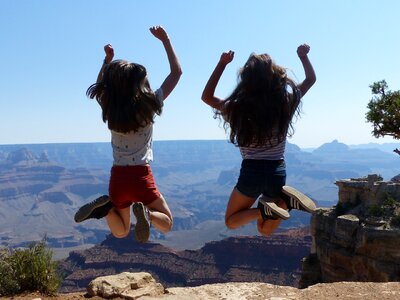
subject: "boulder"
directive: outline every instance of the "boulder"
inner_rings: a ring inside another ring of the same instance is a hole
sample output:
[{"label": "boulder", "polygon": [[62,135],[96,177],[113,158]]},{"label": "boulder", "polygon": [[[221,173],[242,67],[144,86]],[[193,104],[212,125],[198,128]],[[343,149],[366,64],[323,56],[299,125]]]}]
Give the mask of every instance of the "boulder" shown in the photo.
[{"label": "boulder", "polygon": [[99,277],[90,282],[87,288],[88,295],[92,297],[97,296],[108,299],[119,297],[126,299],[137,299],[144,296],[151,296],[153,297],[163,295],[165,290],[162,284],[156,282],[152,275],[146,272],[132,273],[128,272],[124,272],[119,274]]}]

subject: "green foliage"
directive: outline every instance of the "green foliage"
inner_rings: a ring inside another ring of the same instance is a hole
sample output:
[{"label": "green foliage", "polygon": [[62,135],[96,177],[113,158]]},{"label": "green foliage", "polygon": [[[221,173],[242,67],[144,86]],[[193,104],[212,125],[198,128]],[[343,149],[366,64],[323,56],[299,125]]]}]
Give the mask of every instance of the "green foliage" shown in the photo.
[{"label": "green foliage", "polygon": [[19,250],[21,249],[14,250],[8,249],[1,254],[0,259],[0,283],[0,296],[12,295],[26,291],[38,291],[47,295],[54,295],[58,290],[61,284],[61,277],[57,272],[57,263],[52,260],[52,251],[47,246],[44,240],[30,245],[28,249]]},{"label": "green foliage", "polygon": [[390,136],[396,139],[400,139],[400,91],[393,91],[388,90],[388,86],[385,80],[375,82],[370,86],[372,93],[374,96],[369,102],[367,107],[369,111],[366,114],[367,121],[373,123],[373,129],[372,134],[377,138],[386,136]]},{"label": "green foliage", "polygon": [[375,217],[379,217],[383,216],[384,212],[384,210],[380,205],[374,204],[375,205],[371,205],[368,210],[368,214]]},{"label": "green foliage", "polygon": [[10,255],[11,255],[8,249],[4,249],[0,254],[0,275],[1,273],[0,280],[0,296],[12,295],[17,293],[19,290],[19,286],[14,274],[10,259]]},{"label": "green foliage", "polygon": [[388,193],[387,192],[383,201],[383,205],[388,207],[392,208],[396,207],[399,203],[391,194]]}]

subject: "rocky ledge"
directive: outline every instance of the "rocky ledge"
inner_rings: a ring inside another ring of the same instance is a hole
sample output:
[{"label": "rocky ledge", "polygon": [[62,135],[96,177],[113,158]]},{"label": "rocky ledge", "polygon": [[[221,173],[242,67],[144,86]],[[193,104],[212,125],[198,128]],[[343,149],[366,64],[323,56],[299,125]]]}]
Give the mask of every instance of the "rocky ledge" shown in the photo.
[{"label": "rocky ledge", "polygon": [[252,282],[208,284],[194,287],[165,288],[160,283],[156,282],[149,273],[141,272],[139,273],[123,273],[116,275],[100,277],[92,281],[87,288],[87,293],[80,293],[60,294],[55,297],[46,297],[36,294],[31,294],[16,296],[12,299],[19,300],[35,299],[37,300],[58,299],[62,300],[95,299],[167,299],[183,300],[226,299],[278,300],[341,299],[379,300],[394,299],[400,299],[400,283],[396,282],[383,283],[361,282],[341,282],[326,284],[319,284],[303,289],[298,289],[293,287],[272,285],[267,283],[258,283]]},{"label": "rocky ledge", "polygon": [[311,221],[312,249],[310,255],[303,260],[303,272],[299,287],[305,287],[317,283],[345,281],[383,282],[400,281],[400,182],[384,182],[378,175],[370,175],[365,178],[342,180],[336,182],[339,188],[339,202],[334,208],[318,209],[313,215]]}]

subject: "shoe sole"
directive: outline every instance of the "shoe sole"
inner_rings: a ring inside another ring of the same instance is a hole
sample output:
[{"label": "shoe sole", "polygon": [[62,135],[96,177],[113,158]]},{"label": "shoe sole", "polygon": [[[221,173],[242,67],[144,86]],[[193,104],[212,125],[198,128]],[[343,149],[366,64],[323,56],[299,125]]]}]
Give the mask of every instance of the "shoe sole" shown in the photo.
[{"label": "shoe sole", "polygon": [[81,207],[77,212],[74,217],[75,222],[78,223],[79,223],[87,219],[93,211],[93,210],[106,204],[110,201],[109,198],[110,197],[104,196],[97,198],[97,200],[100,200],[94,204],[87,204]]},{"label": "shoe sole", "polygon": [[147,242],[149,240],[150,234],[150,225],[145,215],[144,206],[142,203],[137,203],[137,204],[133,206],[133,212],[137,220],[135,227],[135,236],[137,241],[143,243]]},{"label": "shoe sole", "polygon": [[269,207],[273,213],[283,220],[286,220],[290,218],[290,214],[284,209],[280,207],[273,202],[268,202],[261,198],[259,200],[260,204],[261,203],[265,206]]},{"label": "shoe sole", "polygon": [[283,186],[282,189],[283,193],[291,197],[296,199],[298,202],[298,206],[294,203],[290,203],[292,208],[306,211],[310,213],[314,212],[316,210],[316,206],[314,202],[308,197],[294,188],[289,186]]}]

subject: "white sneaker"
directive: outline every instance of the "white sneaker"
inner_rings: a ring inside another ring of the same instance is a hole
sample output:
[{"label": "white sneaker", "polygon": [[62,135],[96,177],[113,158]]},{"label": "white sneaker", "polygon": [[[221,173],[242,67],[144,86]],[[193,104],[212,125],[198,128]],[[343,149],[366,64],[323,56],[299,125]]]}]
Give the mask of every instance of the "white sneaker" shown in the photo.
[{"label": "white sneaker", "polygon": [[264,196],[259,197],[258,207],[261,212],[263,220],[272,219],[276,219],[280,218],[281,219],[286,220],[290,218],[290,214],[284,209],[275,204],[274,202],[270,201],[271,199]]},{"label": "white sneaker", "polygon": [[316,209],[316,204],[308,197],[294,188],[289,186],[283,186],[282,188],[282,192],[289,197],[283,197],[287,205],[289,210],[294,209],[296,209],[304,211],[311,213],[315,211]]}]

